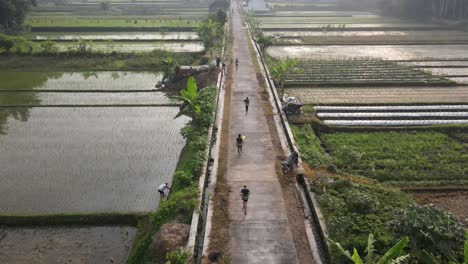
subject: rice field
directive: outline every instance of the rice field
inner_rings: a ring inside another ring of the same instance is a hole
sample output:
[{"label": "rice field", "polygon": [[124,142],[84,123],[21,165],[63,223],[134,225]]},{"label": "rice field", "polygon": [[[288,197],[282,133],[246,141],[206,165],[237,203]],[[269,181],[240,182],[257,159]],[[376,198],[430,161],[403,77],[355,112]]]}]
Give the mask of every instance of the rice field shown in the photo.
[{"label": "rice field", "polygon": [[[90,47],[91,51],[105,52],[109,53],[116,52],[128,53],[135,52],[135,53],[142,52],[150,52],[156,50],[162,50],[174,52],[200,52],[204,50],[202,43],[198,42],[176,42],[178,41],[170,42],[147,42],[129,41],[127,42],[118,42],[112,43],[94,42]],[[74,50],[76,46],[76,42],[59,42],[55,44],[59,51]]]},{"label": "rice field", "polygon": [[136,228],[130,227],[120,227],[65,227],[43,228],[0,228],[0,263],[9,264],[56,263],[102,264],[107,263],[121,264],[125,263],[131,247],[136,235]]},{"label": "rice field", "polygon": [[133,41],[167,40],[194,40],[198,39],[197,33],[193,32],[167,32],[163,33],[159,32],[149,32],[145,33],[137,32],[97,32],[93,33],[77,32],[56,33],[48,32],[39,32],[37,33],[28,35],[27,38],[34,40],[68,41],[73,41],[79,38],[86,40],[100,41],[103,40],[124,41],[135,40]]},{"label": "rice field", "polygon": [[66,90],[74,91],[95,90],[106,90],[110,91],[125,90],[129,91],[136,90],[145,90],[150,91],[155,89],[155,84],[163,78],[161,72],[126,72],[122,71],[108,72],[58,72],[18,71],[12,71],[10,72],[4,71],[0,73],[0,91],[11,90],[24,90],[28,91],[35,90],[39,91],[42,90],[61,91]]},{"label": "rice field", "polygon": [[349,46],[343,45],[310,45],[308,46],[276,46],[268,48],[268,54],[276,58],[295,57],[303,59],[311,59],[356,58],[356,57],[363,58],[378,58],[386,60],[419,60],[424,59],[453,60],[468,59],[468,45],[353,45]]},{"label": "rice field", "polygon": [[78,93],[68,92],[64,93],[48,92],[0,92],[0,107],[5,106],[37,106],[41,105],[45,106],[50,105],[101,105],[114,105],[163,104],[176,104],[181,102],[179,100],[169,98],[166,93],[156,92],[142,92],[108,93],[110,92],[102,93],[97,92],[87,93]]},{"label": "rice field", "polygon": [[189,118],[173,119],[178,111],[178,107],[133,107],[104,107],[94,108],[80,107],[78,108],[2,108],[2,112],[6,111],[10,114],[5,125],[7,128],[4,135],[0,135],[2,176],[0,180],[0,211],[5,214],[37,214],[75,212],[145,212],[157,210],[159,202],[159,195],[155,189],[162,182],[170,182],[184,142],[179,132]]}]

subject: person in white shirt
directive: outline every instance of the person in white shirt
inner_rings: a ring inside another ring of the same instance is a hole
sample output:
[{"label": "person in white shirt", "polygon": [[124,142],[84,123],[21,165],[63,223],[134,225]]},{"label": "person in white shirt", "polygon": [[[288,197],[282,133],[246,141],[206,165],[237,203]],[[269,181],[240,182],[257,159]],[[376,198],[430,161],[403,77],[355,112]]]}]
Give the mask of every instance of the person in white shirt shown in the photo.
[{"label": "person in white shirt", "polygon": [[158,188],[158,192],[160,193],[160,197],[161,199],[166,197],[165,193],[165,189],[171,190],[170,189],[172,188],[170,188],[168,183],[165,183],[161,184]]}]

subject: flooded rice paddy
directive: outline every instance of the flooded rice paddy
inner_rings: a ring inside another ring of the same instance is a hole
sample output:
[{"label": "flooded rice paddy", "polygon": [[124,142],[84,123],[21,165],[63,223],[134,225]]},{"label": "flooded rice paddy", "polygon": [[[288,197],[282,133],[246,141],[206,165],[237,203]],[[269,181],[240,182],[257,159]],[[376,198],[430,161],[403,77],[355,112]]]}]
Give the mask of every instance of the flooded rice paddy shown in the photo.
[{"label": "flooded rice paddy", "polygon": [[0,263],[5,264],[57,263],[96,264],[103,264],[108,263],[121,264],[125,263],[136,234],[136,228],[130,227],[73,227],[67,228],[55,227],[53,228],[0,228]]},{"label": "flooded rice paddy", "polygon": [[36,92],[2,92],[0,95],[0,106],[20,106],[49,105],[114,105],[163,104],[176,104],[181,102],[168,96],[164,93],[158,92],[144,92],[108,93],[101,93],[97,92],[89,93],[74,93]]},{"label": "flooded rice paddy", "polygon": [[[160,73],[141,72],[1,72],[0,80],[0,115],[0,135],[2,176],[0,180],[0,213],[9,214],[84,212],[144,212],[156,210],[159,200],[155,187],[162,182],[170,182],[184,142],[179,132],[189,118],[172,119],[178,112],[178,107],[165,107],[160,104],[177,103],[165,93],[154,90],[154,85],[161,77]],[[69,106],[65,107],[4,107],[9,105],[24,106]]]},{"label": "flooded rice paddy", "polygon": [[117,71],[113,72],[34,72],[30,71],[12,72],[5,72],[0,72],[0,90],[69,90],[73,91],[92,90],[153,90],[156,83],[162,79],[162,74],[158,72],[121,72]]},{"label": "flooded rice paddy", "polygon": [[184,142],[179,131],[189,118],[173,119],[178,111],[178,107],[106,107],[94,108],[80,107],[77,108],[5,108],[0,111],[10,114],[5,124],[4,135],[0,135],[2,176],[0,180],[0,213],[11,214],[81,212],[145,212],[158,209],[159,197],[155,188],[162,182],[170,182]]},{"label": "flooded rice paddy", "polygon": [[79,38],[86,40],[115,40],[113,41],[122,40],[189,40],[194,40],[199,38],[195,32],[167,32],[163,33],[157,32],[149,32],[145,33],[137,32],[104,32],[86,33],[78,32],[54,33],[44,32],[42,33],[38,33],[27,36],[29,39],[38,40],[59,40],[64,41],[66,40],[71,41],[76,40]]},{"label": "flooded rice paddy", "polygon": [[354,58],[358,57],[365,58],[379,58],[387,60],[409,60],[426,59],[430,58],[435,59],[468,59],[468,45],[353,45],[349,46],[343,45],[306,45],[302,46],[277,46],[268,48],[268,52],[271,56],[283,58],[288,57],[296,57],[305,59],[346,58]]},{"label": "flooded rice paddy", "polygon": [[[91,49],[92,51],[107,52],[150,52],[154,50],[164,50],[174,52],[200,52],[204,50],[202,43],[198,42],[142,42],[135,41],[131,42],[117,42],[113,43],[93,42]],[[57,42],[56,45],[60,51],[65,51],[69,49],[69,47],[75,47],[77,43],[71,42]]]}]

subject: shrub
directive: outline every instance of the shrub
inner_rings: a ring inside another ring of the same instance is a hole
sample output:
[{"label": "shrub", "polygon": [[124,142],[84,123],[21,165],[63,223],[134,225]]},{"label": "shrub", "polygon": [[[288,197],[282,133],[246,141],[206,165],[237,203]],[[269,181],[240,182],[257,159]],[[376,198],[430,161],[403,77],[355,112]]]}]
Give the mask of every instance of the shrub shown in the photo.
[{"label": "shrub", "polygon": [[46,41],[45,41],[40,44],[41,52],[45,54],[56,54],[58,52],[58,48],[55,44],[54,42],[48,40]]},{"label": "shrub", "polygon": [[171,264],[186,264],[188,260],[189,256],[188,252],[183,249],[178,249],[180,250],[175,250],[166,254],[166,258],[170,263]]},{"label": "shrub", "polygon": [[464,227],[455,217],[430,206],[423,206],[414,205],[397,211],[389,225],[396,237],[400,236],[404,234],[410,237],[410,244],[413,251],[420,252],[423,250],[430,252],[437,257],[443,260],[442,262],[458,260],[462,259],[462,251],[464,239]]}]

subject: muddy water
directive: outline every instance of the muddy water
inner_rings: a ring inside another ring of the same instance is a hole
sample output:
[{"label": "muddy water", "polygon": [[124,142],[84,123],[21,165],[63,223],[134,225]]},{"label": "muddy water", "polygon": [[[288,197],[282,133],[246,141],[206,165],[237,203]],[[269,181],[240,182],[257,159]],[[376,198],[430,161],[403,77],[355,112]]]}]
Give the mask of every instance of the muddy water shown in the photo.
[{"label": "muddy water", "polygon": [[25,214],[77,212],[145,212],[157,210],[159,202],[159,195],[156,189],[162,182],[171,182],[172,177],[181,151],[185,143],[179,132],[189,118],[184,117],[173,119],[178,112],[178,107],[101,107],[93,108],[85,107],[71,108],[3,108],[0,112],[0,120],[5,113],[9,115],[0,134],[0,166],[1,170],[0,185],[0,212],[7,214]]},{"label": "muddy water", "polygon": [[321,59],[366,57],[381,58],[387,60],[409,60],[433,58],[438,59],[459,59],[464,58],[468,59],[468,45],[352,45],[348,46],[344,45],[324,45],[322,46],[308,45],[302,46],[277,46],[268,48],[268,53],[275,57],[296,57],[306,59],[321,58]]},{"label": "muddy water", "polygon": [[55,228],[0,228],[0,263],[5,264],[63,263],[86,264],[99,264],[112,263],[116,264],[125,263],[136,234],[136,228],[130,227],[93,227],[73,228],[57,227]]}]

